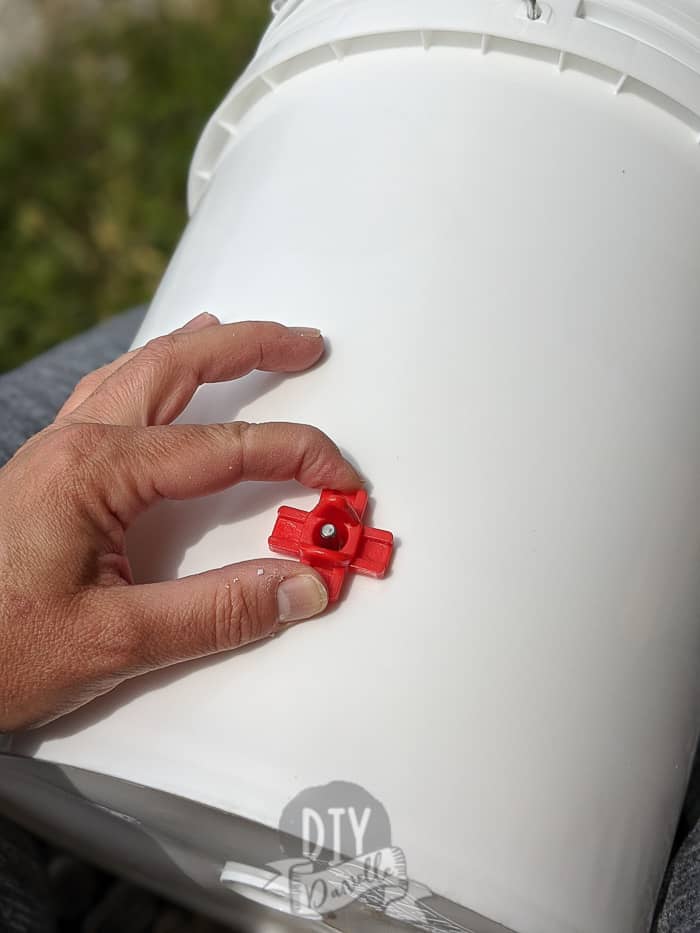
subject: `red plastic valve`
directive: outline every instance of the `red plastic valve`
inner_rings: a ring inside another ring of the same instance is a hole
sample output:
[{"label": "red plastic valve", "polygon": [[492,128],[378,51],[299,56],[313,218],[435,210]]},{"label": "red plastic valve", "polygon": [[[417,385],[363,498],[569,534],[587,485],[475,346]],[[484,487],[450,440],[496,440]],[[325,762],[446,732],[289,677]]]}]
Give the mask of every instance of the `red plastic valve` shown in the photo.
[{"label": "red plastic valve", "polygon": [[327,583],[330,601],[335,602],[339,598],[347,573],[351,571],[378,578],[384,577],[391,558],[394,539],[392,533],[364,526],[362,521],[368,502],[367,493],[363,490],[349,494],[324,489],[316,507],[309,512],[286,506],[281,507],[269,542],[270,550],[295,557],[317,570]]}]

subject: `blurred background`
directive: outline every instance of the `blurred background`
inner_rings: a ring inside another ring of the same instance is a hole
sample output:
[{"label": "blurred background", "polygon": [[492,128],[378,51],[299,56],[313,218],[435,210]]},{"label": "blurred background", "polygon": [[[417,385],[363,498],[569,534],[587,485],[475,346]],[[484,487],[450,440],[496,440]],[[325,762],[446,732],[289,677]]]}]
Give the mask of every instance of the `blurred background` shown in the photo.
[{"label": "blurred background", "polygon": [[111,314],[150,299],[186,220],[185,191],[187,170],[196,140],[207,118],[248,61],[270,17],[269,0],[0,0],[0,372],[5,371]]}]

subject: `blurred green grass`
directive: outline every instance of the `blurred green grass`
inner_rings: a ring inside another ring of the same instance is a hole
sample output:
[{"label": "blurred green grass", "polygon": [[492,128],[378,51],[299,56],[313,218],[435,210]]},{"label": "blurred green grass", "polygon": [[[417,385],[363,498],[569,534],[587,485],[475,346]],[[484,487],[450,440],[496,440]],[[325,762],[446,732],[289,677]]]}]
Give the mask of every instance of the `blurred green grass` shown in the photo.
[{"label": "blurred green grass", "polygon": [[269,18],[268,0],[197,0],[185,16],[162,1],[148,17],[134,17],[123,3],[111,1],[98,14],[55,29],[45,53],[0,85],[0,371],[10,369],[52,345],[129,306],[149,300],[185,222],[185,175],[200,130],[219,100],[248,61]]}]

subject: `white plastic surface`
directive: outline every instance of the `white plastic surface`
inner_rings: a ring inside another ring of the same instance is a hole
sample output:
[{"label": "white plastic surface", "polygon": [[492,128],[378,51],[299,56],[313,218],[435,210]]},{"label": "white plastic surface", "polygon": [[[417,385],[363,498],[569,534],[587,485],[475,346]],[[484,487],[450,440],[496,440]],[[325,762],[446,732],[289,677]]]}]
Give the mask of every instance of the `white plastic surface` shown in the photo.
[{"label": "white plastic surface", "polygon": [[237,137],[246,114],[259,101],[295,75],[331,61],[342,61],[346,56],[384,48],[454,46],[479,50],[483,55],[495,50],[526,58],[538,57],[560,71],[582,71],[608,83],[614,92],[640,96],[680,118],[700,143],[700,4],[695,0],[559,0],[552,5],[542,1],[538,20],[527,19],[525,0],[383,0],[288,0],[280,9],[253,62],[212,117],[197,147],[189,179],[189,204],[194,209],[217,166],[226,144]]},{"label": "white plastic surface", "polygon": [[[302,788],[340,779],[361,783],[385,804],[413,877],[439,893],[521,933],[640,933],[647,928],[682,799],[697,735],[700,632],[700,289],[698,277],[700,154],[687,124],[642,94],[615,93],[607,75],[566,68],[492,40],[487,53],[463,43],[367,50],[299,72],[249,108],[220,159],[137,339],[144,342],[207,309],[227,320],[266,318],[321,327],[331,343],[327,361],[294,379],[258,374],[239,384],[202,389],[186,414],[189,420],[300,420],[322,426],[354,457],[373,485],[375,525],[393,530],[400,540],[391,576],[382,582],[358,578],[337,610],[261,647],[143,679],[29,739],[22,748],[46,760],[86,767],[188,796],[274,827],[285,804]],[[163,506],[135,530],[134,559],[147,578],[189,573],[264,553],[278,504],[316,501],[293,486],[244,486],[203,502]],[[328,5],[328,22],[346,23],[365,3]],[[377,2],[373,6],[387,19],[426,4]],[[294,18],[323,5],[308,0],[280,24],[292,28]]]}]

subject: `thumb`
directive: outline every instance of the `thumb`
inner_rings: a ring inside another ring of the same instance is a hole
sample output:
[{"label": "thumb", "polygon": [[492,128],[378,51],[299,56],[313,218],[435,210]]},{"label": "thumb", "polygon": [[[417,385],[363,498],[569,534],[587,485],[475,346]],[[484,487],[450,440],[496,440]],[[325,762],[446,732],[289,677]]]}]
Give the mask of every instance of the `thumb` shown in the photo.
[{"label": "thumb", "polygon": [[300,563],[270,559],[262,559],[233,565],[175,581],[126,587],[110,591],[112,598],[120,604],[115,608],[128,625],[127,640],[130,645],[129,674],[133,675],[179,662],[234,649],[272,635],[288,624],[310,618],[322,612],[328,606],[328,595],[323,579],[310,567]]}]

